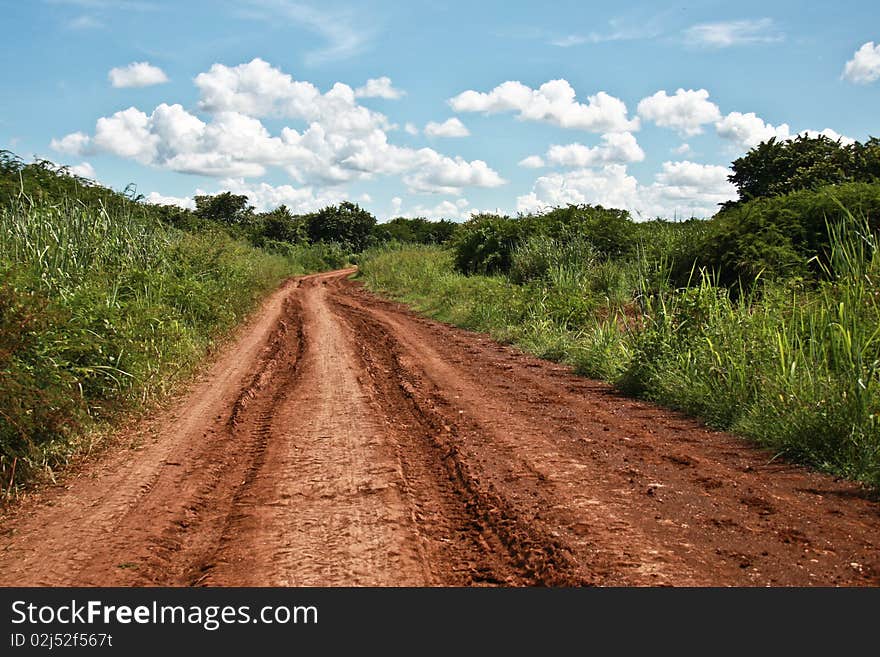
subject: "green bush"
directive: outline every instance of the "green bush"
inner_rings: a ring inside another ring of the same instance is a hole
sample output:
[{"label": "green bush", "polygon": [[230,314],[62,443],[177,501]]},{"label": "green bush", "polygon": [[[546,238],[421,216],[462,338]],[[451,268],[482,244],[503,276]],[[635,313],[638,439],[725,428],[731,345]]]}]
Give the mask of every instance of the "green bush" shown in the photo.
[{"label": "green bush", "polygon": [[67,200],[41,204],[26,198],[0,209],[0,481],[22,483],[38,471],[49,471],[65,462],[75,447],[82,426],[114,418],[119,412],[163,395],[198,362],[213,339],[239,322],[261,297],[285,276],[345,259],[337,247],[322,244],[314,256],[307,247],[285,257],[257,250],[219,230],[190,234],[166,226],[131,203],[110,211]]},{"label": "green bush", "polygon": [[873,230],[880,230],[880,184],[850,183],[842,185],[824,187],[814,191],[805,190],[771,198],[760,198],[723,211],[707,223],[705,232],[694,244],[691,258],[685,257],[678,262],[675,277],[677,284],[686,285],[694,261],[697,266],[716,273],[721,284],[729,286],[750,286],[760,278],[778,281],[801,278],[818,278],[822,271],[819,263],[827,260],[830,247],[826,222],[836,223],[846,220],[848,211],[865,217]]},{"label": "green bush", "polygon": [[[863,211],[871,205],[857,203],[858,212],[840,211],[825,228],[825,255],[811,264],[822,275],[814,280],[763,281],[751,291],[725,287],[710,271],[694,272],[689,286],[673,288],[665,278],[670,270],[664,251],[651,245],[652,230],[658,241],[681,251],[691,235],[706,236],[700,225],[655,223],[639,229],[642,243],[635,258],[582,258],[583,251],[550,236],[529,237],[514,253],[511,275],[464,275],[454,270],[455,252],[436,248],[371,250],[360,260],[361,273],[371,289],[390,294],[439,319],[492,334],[498,340],[513,343],[539,356],[570,363],[578,372],[612,381],[622,389],[697,416],[717,428],[733,430],[775,450],[780,455],[880,487],[880,251],[875,221]],[[873,198],[854,187],[855,198]],[[809,193],[805,206],[811,208],[816,193]]]}]

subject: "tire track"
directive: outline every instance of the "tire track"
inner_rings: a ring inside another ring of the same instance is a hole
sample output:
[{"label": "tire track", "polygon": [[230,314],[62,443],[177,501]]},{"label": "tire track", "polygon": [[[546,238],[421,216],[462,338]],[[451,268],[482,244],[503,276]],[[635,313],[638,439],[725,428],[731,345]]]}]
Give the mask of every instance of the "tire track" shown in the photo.
[{"label": "tire track", "polygon": [[291,280],[271,296],[201,379],[170,408],[120,433],[116,448],[10,510],[0,520],[0,585],[380,585],[449,586],[714,585],[877,585],[880,581],[880,505],[855,486],[771,460],[761,450],[667,410],[620,396],[604,384],[574,376],[567,368],[533,358],[481,336],[418,317],[405,308],[367,293],[345,270]]}]

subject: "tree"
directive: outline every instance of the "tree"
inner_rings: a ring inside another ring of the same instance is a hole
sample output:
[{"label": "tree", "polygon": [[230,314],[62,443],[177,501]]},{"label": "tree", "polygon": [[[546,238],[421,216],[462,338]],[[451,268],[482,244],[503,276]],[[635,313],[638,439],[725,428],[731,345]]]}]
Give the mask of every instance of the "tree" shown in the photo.
[{"label": "tree", "polygon": [[727,178],[737,187],[740,201],[727,204],[726,208],[757,198],[777,196],[804,189],[816,189],[824,185],[848,182],[868,182],[876,180],[880,174],[880,141],[873,137],[863,144],[856,142],[846,146],[825,136],[811,137],[800,135],[796,139],[779,141],[774,138],[760,144],[732,163],[733,174]]},{"label": "tree", "polygon": [[379,242],[397,241],[407,243],[432,244],[444,244],[453,238],[460,224],[449,220],[430,221],[424,218],[415,218],[397,217],[385,223],[376,225],[373,231],[373,237]]},{"label": "tree", "polygon": [[195,196],[196,208],[194,212],[198,217],[209,221],[234,225],[244,225],[252,222],[254,218],[254,208],[250,205],[247,195],[235,195],[228,191],[215,195]]},{"label": "tree", "polygon": [[336,206],[328,206],[317,212],[305,216],[306,231],[311,242],[337,242],[356,252],[361,251],[367,247],[371,232],[376,223],[376,218],[369,212],[350,202],[344,202]]},{"label": "tree", "polygon": [[302,218],[293,215],[287,207],[283,204],[274,210],[257,216],[260,223],[260,236],[265,239],[294,244],[306,240],[306,234]]}]

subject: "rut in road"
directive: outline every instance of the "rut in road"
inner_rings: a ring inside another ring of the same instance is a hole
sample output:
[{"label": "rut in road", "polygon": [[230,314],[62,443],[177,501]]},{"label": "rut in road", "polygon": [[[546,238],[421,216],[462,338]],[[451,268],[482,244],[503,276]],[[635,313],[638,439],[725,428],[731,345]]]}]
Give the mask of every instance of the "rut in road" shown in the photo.
[{"label": "rut in road", "polygon": [[0,585],[790,585],[875,585],[880,583],[880,506],[855,486],[771,460],[767,454],[670,411],[620,396],[606,385],[574,376],[567,368],[533,358],[481,336],[421,318],[365,291],[345,270],[290,281],[270,297],[229,348],[174,406],[132,428],[116,448],[6,513],[0,533]]}]

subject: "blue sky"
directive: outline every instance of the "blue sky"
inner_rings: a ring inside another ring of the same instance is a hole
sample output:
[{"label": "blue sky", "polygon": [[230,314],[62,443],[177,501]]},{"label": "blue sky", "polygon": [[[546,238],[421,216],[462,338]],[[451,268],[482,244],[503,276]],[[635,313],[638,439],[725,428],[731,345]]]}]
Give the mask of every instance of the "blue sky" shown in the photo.
[{"label": "blue sky", "polygon": [[624,206],[639,217],[708,215],[734,192],[726,180],[728,164],[764,138],[788,138],[807,130],[861,141],[880,132],[880,3],[724,2],[675,3],[349,2],[312,3],[264,0],[177,3],[154,0],[37,0],[2,3],[5,47],[0,54],[0,148],[53,160],[120,190],[132,181],[150,199],[188,204],[195,193],[246,192],[260,209],[285,204],[301,212],[345,199],[356,200],[383,219],[400,214],[461,219],[478,210],[525,211],[572,202]]}]

